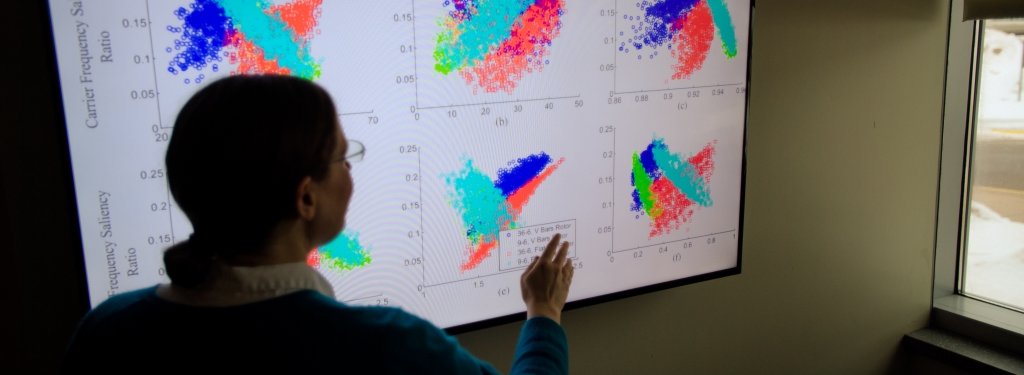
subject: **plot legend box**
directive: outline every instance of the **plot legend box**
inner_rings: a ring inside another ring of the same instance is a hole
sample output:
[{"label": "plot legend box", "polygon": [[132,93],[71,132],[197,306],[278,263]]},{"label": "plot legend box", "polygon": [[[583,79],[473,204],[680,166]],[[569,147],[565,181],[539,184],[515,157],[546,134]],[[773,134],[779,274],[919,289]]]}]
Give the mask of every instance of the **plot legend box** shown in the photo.
[{"label": "plot legend box", "polygon": [[569,258],[575,258],[576,219],[505,230],[500,232],[499,270],[509,270],[526,267],[532,262],[533,258],[541,255],[549,241],[557,233],[561,233],[561,240],[569,243]]}]

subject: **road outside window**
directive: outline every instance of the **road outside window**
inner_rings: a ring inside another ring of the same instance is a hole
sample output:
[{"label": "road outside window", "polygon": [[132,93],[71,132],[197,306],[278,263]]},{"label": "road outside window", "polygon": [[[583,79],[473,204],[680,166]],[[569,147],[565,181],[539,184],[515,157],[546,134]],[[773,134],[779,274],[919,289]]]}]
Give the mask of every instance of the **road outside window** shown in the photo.
[{"label": "road outside window", "polygon": [[1024,85],[1022,81],[1024,69],[1024,20],[986,21],[983,37],[983,50],[978,75],[978,106],[973,153],[971,164],[969,214],[963,284],[962,292],[969,296],[1024,311],[1024,99]]}]

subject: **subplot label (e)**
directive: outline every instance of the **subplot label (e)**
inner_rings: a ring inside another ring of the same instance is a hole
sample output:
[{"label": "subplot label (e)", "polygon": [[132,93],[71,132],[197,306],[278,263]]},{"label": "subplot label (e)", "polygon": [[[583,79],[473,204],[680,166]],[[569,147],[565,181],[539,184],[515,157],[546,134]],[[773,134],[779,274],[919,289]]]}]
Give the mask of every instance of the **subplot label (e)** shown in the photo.
[{"label": "subplot label (e)", "polygon": [[564,0],[444,0],[444,6],[454,6],[439,22],[441,29],[436,38],[437,43],[433,54],[436,72],[446,75],[457,71],[475,91],[480,87],[486,92],[504,91],[511,94],[526,73],[542,70],[549,62],[547,56],[553,40],[559,35],[564,8]]},{"label": "subplot label (e)", "polygon": [[707,143],[702,150],[687,158],[683,158],[677,153],[672,153],[661,138],[654,138],[644,151],[638,153],[634,152],[632,158],[631,184],[633,188],[631,210],[637,213],[636,218],[648,217],[650,221],[649,237],[661,236],[679,228],[682,223],[691,220],[695,210],[700,207],[708,207],[713,204],[709,183],[714,170],[714,155],[716,142]]},{"label": "subplot label (e)", "polygon": [[509,167],[499,169],[497,178],[493,181],[489,176],[474,165],[472,159],[467,159],[461,170],[443,177],[449,188],[450,204],[459,214],[466,232],[465,236],[469,242],[467,258],[460,267],[463,272],[476,268],[497,246],[499,241],[498,237],[501,231],[518,227],[517,221],[524,207],[543,182],[554,173],[563,162],[564,158],[554,161],[547,153],[542,152],[509,162]]}]

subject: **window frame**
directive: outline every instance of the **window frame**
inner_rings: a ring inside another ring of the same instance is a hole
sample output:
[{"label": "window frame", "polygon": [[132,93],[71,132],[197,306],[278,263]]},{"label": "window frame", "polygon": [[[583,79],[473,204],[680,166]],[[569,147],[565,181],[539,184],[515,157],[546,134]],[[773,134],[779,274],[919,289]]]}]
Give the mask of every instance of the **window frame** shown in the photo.
[{"label": "window frame", "polygon": [[962,266],[966,253],[967,226],[966,221],[969,210],[971,157],[973,153],[977,102],[976,92],[977,78],[975,71],[980,61],[980,39],[983,23],[979,21],[963,21],[963,0],[952,0],[950,12],[940,153],[940,164],[936,219],[934,273],[931,326],[956,333],[1024,356],[1024,313],[970,297],[961,294]]}]

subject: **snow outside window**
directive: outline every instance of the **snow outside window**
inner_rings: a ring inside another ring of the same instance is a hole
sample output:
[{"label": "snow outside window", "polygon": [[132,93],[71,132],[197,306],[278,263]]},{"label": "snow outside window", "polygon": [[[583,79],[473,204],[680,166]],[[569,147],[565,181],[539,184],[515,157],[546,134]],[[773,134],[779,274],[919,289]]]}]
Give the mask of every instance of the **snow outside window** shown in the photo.
[{"label": "snow outside window", "polygon": [[967,243],[963,267],[962,294],[1019,310],[1024,311],[1024,99],[1022,80],[1024,64],[1024,20],[987,21],[984,25],[983,48],[977,71],[977,113],[972,157],[969,161],[969,216],[966,222]]}]

